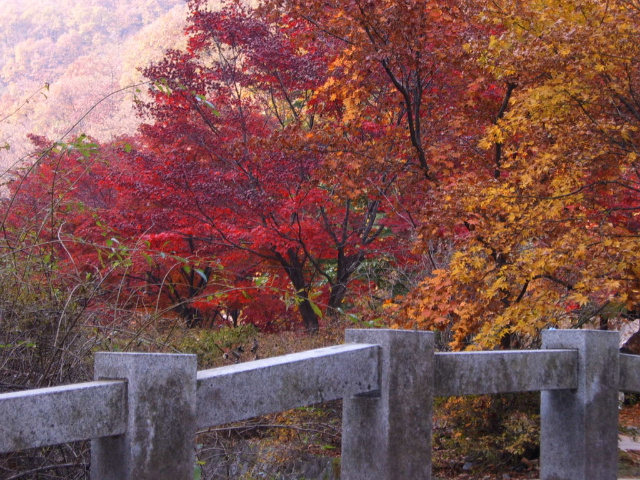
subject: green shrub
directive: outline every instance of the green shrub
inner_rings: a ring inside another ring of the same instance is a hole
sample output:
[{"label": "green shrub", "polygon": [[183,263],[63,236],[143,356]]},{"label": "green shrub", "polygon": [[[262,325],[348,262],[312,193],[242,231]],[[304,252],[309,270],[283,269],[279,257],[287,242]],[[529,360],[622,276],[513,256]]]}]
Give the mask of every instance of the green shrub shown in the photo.
[{"label": "green shrub", "polygon": [[[212,330],[204,329],[189,329],[175,347],[182,353],[191,353],[197,355],[199,368],[208,368],[226,363],[252,359],[251,352],[252,341],[258,334],[257,328],[249,323],[235,327],[224,327]],[[243,351],[237,351],[239,346]],[[240,356],[235,356],[233,351]]]}]

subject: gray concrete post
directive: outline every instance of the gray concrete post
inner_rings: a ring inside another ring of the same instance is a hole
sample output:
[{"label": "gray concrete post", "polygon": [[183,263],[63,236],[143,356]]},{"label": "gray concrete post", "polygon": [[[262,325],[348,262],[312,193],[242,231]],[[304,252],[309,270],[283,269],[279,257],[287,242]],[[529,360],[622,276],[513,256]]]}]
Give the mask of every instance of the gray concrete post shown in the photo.
[{"label": "gray concrete post", "polygon": [[192,480],[195,462],[194,447],[196,427],[196,386],[197,364],[195,355],[146,354],[126,353],[97,353],[95,359],[95,380],[122,379],[127,381],[127,404],[122,407],[127,409],[127,432],[122,435],[92,440],[91,465],[91,479],[99,480]]},{"label": "gray concrete post", "polygon": [[381,345],[380,370],[380,388],[378,392],[345,398],[343,404],[342,469],[341,479],[346,480],[431,480],[431,470],[434,345],[434,336],[433,332],[388,330],[346,330],[346,341]]},{"label": "gray concrete post", "polygon": [[550,330],[542,332],[543,348],[554,349],[576,349],[578,353],[578,388],[573,390],[542,391],[541,396],[541,480],[615,480],[617,476],[618,448],[618,391],[619,373],[618,332],[583,330]]}]

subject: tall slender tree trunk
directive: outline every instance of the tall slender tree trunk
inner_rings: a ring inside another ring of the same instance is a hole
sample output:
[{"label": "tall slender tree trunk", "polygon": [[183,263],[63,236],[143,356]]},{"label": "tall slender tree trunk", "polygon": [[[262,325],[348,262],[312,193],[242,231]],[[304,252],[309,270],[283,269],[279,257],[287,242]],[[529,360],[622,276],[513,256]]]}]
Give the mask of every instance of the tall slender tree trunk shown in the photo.
[{"label": "tall slender tree trunk", "polygon": [[304,275],[304,262],[299,259],[298,252],[291,248],[287,252],[287,258],[276,252],[276,256],[285,269],[296,292],[298,309],[306,332],[310,334],[316,334],[319,328],[319,318],[313,308],[308,296],[309,285],[308,285]]},{"label": "tall slender tree trunk", "polygon": [[338,265],[336,279],[331,285],[328,313],[329,316],[337,316],[347,291],[347,285],[351,276],[360,265],[366,256],[361,252],[346,256],[341,249],[338,255]]}]

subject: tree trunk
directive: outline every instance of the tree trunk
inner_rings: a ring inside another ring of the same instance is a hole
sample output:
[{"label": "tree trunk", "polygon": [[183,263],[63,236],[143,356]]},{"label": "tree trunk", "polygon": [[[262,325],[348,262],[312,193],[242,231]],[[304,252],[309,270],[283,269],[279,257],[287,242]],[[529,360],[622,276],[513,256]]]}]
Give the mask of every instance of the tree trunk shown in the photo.
[{"label": "tree trunk", "polygon": [[319,321],[318,316],[313,309],[307,297],[306,291],[298,296],[302,299],[298,306],[303,322],[305,329],[308,334],[317,334],[319,327]]},{"label": "tree trunk", "polygon": [[304,275],[304,262],[299,259],[298,252],[291,248],[287,251],[288,259],[284,258],[279,252],[274,252],[277,258],[285,269],[296,292],[298,308],[303,322],[304,327],[307,333],[314,334],[318,332],[319,326],[319,319],[309,300],[308,293],[309,286],[305,280]]},{"label": "tree trunk", "polygon": [[328,313],[329,316],[337,316],[339,309],[341,306],[347,291],[347,285],[350,277],[362,262],[365,258],[364,253],[360,252],[346,257],[341,249],[338,254],[338,269],[335,282],[331,286]]}]

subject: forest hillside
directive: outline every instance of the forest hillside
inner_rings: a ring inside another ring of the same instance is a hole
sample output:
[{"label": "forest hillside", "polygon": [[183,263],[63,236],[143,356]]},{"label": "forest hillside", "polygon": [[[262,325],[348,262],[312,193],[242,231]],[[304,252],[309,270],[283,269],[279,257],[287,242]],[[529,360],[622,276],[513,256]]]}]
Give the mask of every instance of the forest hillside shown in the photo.
[{"label": "forest hillside", "polygon": [[165,49],[184,47],[185,37],[181,34],[186,18],[185,0],[141,0],[133,2],[118,0],[3,0],[0,15],[0,107],[2,114],[0,125],[0,174],[29,154],[33,146],[26,136],[32,134],[58,140],[62,135],[76,135],[84,133],[102,141],[135,129],[139,121],[134,111],[134,98],[147,89],[134,86],[143,81],[139,69],[161,58]]}]

